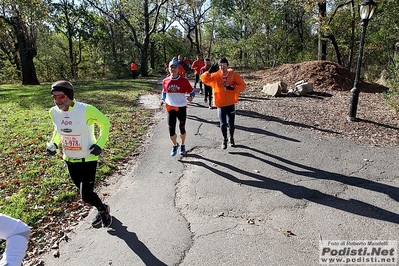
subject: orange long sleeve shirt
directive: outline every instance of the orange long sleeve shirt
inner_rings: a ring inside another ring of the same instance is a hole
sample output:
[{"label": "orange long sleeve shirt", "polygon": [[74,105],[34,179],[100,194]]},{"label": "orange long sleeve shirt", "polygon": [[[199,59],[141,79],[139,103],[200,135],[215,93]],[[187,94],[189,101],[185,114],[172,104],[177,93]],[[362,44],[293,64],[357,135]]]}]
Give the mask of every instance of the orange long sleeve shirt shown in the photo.
[{"label": "orange long sleeve shirt", "polygon": [[[238,102],[239,94],[246,89],[246,85],[241,76],[232,69],[228,69],[228,74],[224,76],[220,70],[214,73],[205,72],[199,77],[204,84],[212,87],[214,96],[214,105],[217,107],[223,107],[227,106],[232,105]],[[233,86],[235,90],[227,90],[226,87],[227,85]]]}]

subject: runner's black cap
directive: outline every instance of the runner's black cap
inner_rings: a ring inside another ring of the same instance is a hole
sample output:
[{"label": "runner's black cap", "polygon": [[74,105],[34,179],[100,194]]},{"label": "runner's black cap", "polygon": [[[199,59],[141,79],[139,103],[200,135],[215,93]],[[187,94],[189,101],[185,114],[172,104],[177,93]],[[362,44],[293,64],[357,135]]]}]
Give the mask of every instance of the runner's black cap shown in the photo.
[{"label": "runner's black cap", "polygon": [[74,92],[73,85],[69,82],[65,80],[60,80],[53,83],[51,88],[51,92],[56,91],[62,91],[69,99],[73,100],[74,98]]}]

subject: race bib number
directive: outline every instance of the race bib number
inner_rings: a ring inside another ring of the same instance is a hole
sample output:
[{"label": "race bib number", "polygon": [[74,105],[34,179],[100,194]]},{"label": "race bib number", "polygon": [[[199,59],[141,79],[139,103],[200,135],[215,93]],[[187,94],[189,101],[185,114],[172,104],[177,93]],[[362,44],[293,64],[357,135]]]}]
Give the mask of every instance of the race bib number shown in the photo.
[{"label": "race bib number", "polygon": [[72,151],[78,151],[82,150],[81,140],[81,136],[79,135],[62,135],[62,142],[64,149]]}]

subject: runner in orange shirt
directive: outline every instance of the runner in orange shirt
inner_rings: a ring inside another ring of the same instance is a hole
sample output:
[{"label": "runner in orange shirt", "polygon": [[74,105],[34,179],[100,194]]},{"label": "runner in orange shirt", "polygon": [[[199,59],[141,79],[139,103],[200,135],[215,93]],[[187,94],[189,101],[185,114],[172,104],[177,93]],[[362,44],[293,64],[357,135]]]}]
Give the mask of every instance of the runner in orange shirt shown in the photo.
[{"label": "runner in orange shirt", "polygon": [[228,141],[227,131],[227,127],[229,128],[230,142],[231,147],[235,146],[234,134],[235,128],[235,105],[238,101],[240,92],[245,91],[246,85],[241,76],[232,69],[228,67],[228,61],[225,57],[219,60],[219,65],[215,64],[208,71],[201,75],[201,79],[203,83],[212,87],[214,99],[214,104],[218,110],[218,115],[220,122],[220,127],[223,138],[222,148],[226,150]]}]

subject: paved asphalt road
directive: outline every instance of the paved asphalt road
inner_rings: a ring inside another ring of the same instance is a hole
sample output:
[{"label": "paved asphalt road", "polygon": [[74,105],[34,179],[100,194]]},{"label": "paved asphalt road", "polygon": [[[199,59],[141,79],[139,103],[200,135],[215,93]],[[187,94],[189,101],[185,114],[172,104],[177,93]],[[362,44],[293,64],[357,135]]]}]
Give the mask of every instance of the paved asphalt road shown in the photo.
[{"label": "paved asphalt road", "polygon": [[[336,240],[355,241],[350,246],[368,240],[399,240],[399,177],[397,166],[399,159],[399,149],[364,146],[343,139],[331,138],[320,140],[315,132],[283,123],[269,121],[246,110],[237,110],[236,147],[221,150],[221,134],[218,127],[217,111],[206,108],[202,95],[198,94],[193,103],[189,104],[187,126],[187,155],[170,157],[170,144],[164,111],[156,114],[164,118],[152,129],[149,146],[129,173],[119,178],[115,184],[105,188],[110,195],[106,200],[114,218],[111,228],[92,229],[89,222],[95,215],[94,211],[69,235],[70,241],[60,243],[60,258],[53,258],[51,253],[43,257],[46,265],[62,266],[115,265],[179,265],[183,266],[202,265],[319,265],[320,240]],[[354,259],[365,258],[359,255]]]}]

